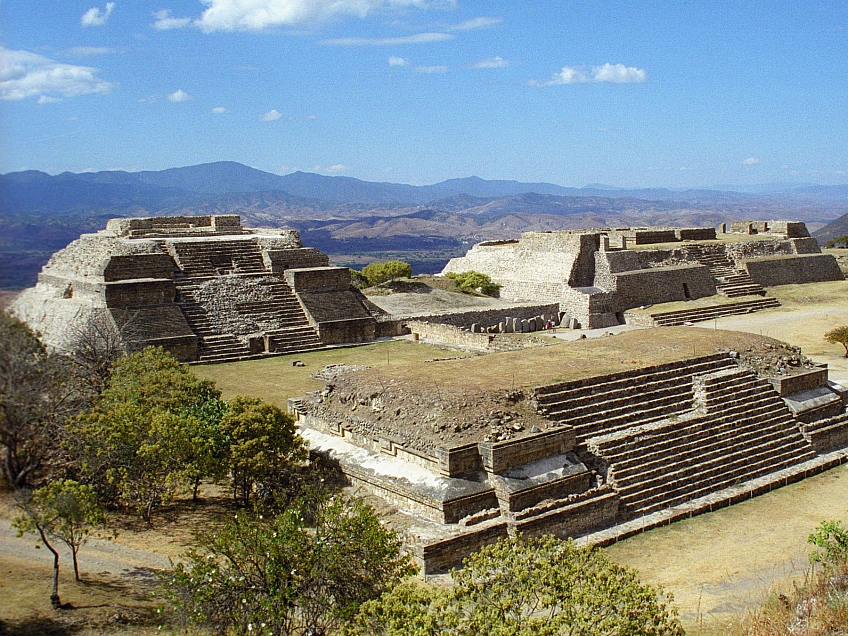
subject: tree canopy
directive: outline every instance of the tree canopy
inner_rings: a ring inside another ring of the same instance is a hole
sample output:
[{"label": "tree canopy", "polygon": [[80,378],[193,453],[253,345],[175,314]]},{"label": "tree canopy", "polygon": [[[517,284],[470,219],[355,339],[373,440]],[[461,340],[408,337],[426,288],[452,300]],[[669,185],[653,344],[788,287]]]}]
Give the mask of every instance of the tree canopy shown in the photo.
[{"label": "tree canopy", "polygon": [[824,334],[824,339],[831,344],[841,344],[845,349],[845,357],[848,357],[848,325],[841,325],[829,331]]},{"label": "tree canopy", "polygon": [[228,461],[232,474],[235,495],[244,505],[248,505],[255,485],[260,484],[269,492],[284,484],[295,464],[306,458],[306,448],[304,442],[296,433],[293,419],[278,407],[257,398],[236,397],[229,402],[229,407],[223,417],[220,426],[222,435],[228,440]]},{"label": "tree canopy", "polygon": [[94,484],[101,498],[107,502],[124,504],[136,508],[148,523],[153,510],[173,497],[181,485],[195,484],[200,477],[216,469],[220,440],[206,429],[215,427],[223,409],[219,392],[211,382],[200,380],[163,349],[150,347],[123,357],[114,364],[106,386],[92,407],[70,422],[67,445],[77,463],[77,469],[89,483]]},{"label": "tree canopy", "polygon": [[369,286],[377,285],[396,278],[412,277],[412,268],[410,264],[399,260],[393,260],[384,262],[375,262],[368,265],[363,268],[361,274],[366,280]]},{"label": "tree canopy", "polygon": [[452,572],[454,585],[449,588],[426,586],[414,582],[399,585],[376,600],[363,605],[354,621],[345,628],[347,636],[382,635],[386,636],[451,634],[457,636],[484,634],[492,636],[539,636],[608,634],[640,636],[677,636],[683,633],[669,598],[665,599],[661,590],[640,582],[634,571],[616,564],[598,550],[578,547],[571,540],[565,541],[547,536],[533,539],[507,538],[485,548],[467,558],[463,569]]},{"label": "tree canopy", "polygon": [[196,548],[165,577],[166,597],[178,616],[186,622],[210,627],[220,634],[330,634],[354,615],[363,602],[375,598],[413,571],[408,558],[402,554],[400,541],[394,532],[384,528],[371,509],[359,500],[335,496],[320,498],[317,504],[301,500],[269,518],[243,512],[213,532],[201,532]]}]

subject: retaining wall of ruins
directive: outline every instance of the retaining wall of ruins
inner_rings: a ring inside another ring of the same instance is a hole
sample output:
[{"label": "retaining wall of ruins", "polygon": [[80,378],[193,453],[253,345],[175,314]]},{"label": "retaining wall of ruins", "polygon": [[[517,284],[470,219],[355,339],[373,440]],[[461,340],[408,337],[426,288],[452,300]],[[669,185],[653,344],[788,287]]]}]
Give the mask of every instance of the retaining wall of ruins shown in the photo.
[{"label": "retaining wall of ruins", "polygon": [[741,262],[743,266],[754,281],[765,287],[792,284],[800,284],[813,282],[845,280],[836,260],[831,255],[823,254],[797,254],[790,256],[770,256]]}]

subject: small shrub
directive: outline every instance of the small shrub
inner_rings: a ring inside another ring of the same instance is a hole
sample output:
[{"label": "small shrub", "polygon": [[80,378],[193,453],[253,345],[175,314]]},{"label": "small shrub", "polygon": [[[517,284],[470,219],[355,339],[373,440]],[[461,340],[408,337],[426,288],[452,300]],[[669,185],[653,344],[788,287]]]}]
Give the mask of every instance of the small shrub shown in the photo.
[{"label": "small shrub", "polygon": [[491,296],[496,296],[502,286],[492,282],[491,277],[486,274],[472,270],[458,273],[452,272],[446,274],[447,277],[455,281],[462,292],[476,292]]}]

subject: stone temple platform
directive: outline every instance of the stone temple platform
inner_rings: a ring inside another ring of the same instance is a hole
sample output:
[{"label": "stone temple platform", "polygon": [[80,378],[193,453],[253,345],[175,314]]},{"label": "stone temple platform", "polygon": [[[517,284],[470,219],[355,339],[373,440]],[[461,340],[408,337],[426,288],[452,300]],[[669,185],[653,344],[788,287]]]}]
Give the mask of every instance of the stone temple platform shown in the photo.
[{"label": "stone temple platform", "polygon": [[518,301],[557,303],[563,323],[584,328],[603,328],[626,323],[625,311],[642,306],[707,297],[719,294],[732,298],[765,295],[764,287],[787,284],[840,280],[844,278],[834,257],[822,253],[803,223],[786,221],[748,221],[722,226],[720,235],[712,228],[622,228],[524,233],[516,240],[480,242],[463,257],[452,259],[444,269],[444,273],[474,270],[487,274],[501,286],[501,297]]},{"label": "stone temple platform", "polygon": [[[350,481],[397,507],[403,520],[397,524],[427,574],[459,565],[467,554],[502,536],[515,532],[580,537],[607,529],[604,541],[615,536],[615,528],[648,527],[652,518],[663,522],[682,506],[688,516],[739,498],[739,488],[749,483],[758,493],[845,461],[848,444],[848,390],[827,380],[827,368],[817,367],[781,342],[749,334],[666,327],[529,350],[488,354],[485,358],[432,362],[411,378],[398,369],[368,369],[338,375],[322,390],[290,401],[289,406],[314,451],[340,466]],[[789,360],[782,376],[760,376],[751,360],[773,357]]]},{"label": "stone temple platform", "polygon": [[36,287],[22,292],[9,309],[39,332],[47,345],[60,350],[72,349],[74,341],[92,320],[102,320],[116,328],[128,349],[157,344],[166,348],[182,361],[218,362],[308,350],[343,342],[357,342],[374,339],[377,325],[361,294],[350,284],[349,269],[328,266],[328,256],[313,248],[304,247],[295,230],[256,230],[243,228],[237,215],[170,217],[111,219],[104,231],[84,235],[52,256],[40,274]]}]

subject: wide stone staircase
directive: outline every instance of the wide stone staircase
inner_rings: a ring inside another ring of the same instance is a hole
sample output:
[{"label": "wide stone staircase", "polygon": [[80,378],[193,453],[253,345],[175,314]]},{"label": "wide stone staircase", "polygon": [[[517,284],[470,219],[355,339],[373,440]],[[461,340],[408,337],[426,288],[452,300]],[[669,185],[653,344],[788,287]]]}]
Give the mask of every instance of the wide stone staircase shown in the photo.
[{"label": "wide stone staircase", "polygon": [[710,252],[700,252],[693,255],[699,262],[707,266],[716,282],[716,289],[719,294],[732,298],[750,295],[765,295],[765,291],[762,286],[752,280],[747,272],[735,268],[733,264],[724,253]]},{"label": "wide stone staircase", "polygon": [[232,274],[254,274],[267,273],[256,238],[236,239],[211,239],[167,242],[167,249],[175,259],[183,275],[188,278],[201,278]]},{"label": "wide stone staircase", "polygon": [[681,361],[629,371],[566,382],[536,388],[534,392],[538,410],[547,418],[562,425],[566,424],[575,427],[578,444],[591,437],[606,434],[663,419],[671,415],[691,410],[694,398],[693,377],[726,368],[735,368],[733,361],[725,354],[714,354]]},{"label": "wide stone staircase", "polygon": [[700,322],[731,315],[740,315],[781,306],[777,298],[763,298],[754,300],[712,305],[707,307],[703,307],[651,314],[651,318],[655,326],[675,326],[682,325],[688,322]]},{"label": "wide stone staircase", "polygon": [[587,447],[608,465],[607,478],[621,496],[623,515],[631,517],[641,516],[813,459],[816,453],[783,401],[771,385],[748,370],[732,367],[695,378],[696,409],[687,414],[589,440]]},{"label": "wide stone staircase", "polygon": [[233,361],[274,354],[281,354],[314,350],[324,346],[315,330],[310,324],[295,295],[284,281],[268,281],[258,275],[257,279],[267,292],[263,301],[251,301],[236,304],[236,312],[242,316],[260,319],[265,325],[277,325],[262,331],[266,341],[262,351],[251,351],[249,345],[231,333],[223,333],[213,325],[203,306],[195,296],[195,292],[206,278],[190,278],[177,281],[177,301],[194,333],[199,337],[199,363],[213,363]]}]

